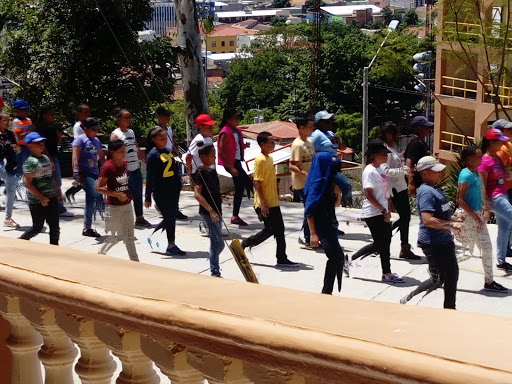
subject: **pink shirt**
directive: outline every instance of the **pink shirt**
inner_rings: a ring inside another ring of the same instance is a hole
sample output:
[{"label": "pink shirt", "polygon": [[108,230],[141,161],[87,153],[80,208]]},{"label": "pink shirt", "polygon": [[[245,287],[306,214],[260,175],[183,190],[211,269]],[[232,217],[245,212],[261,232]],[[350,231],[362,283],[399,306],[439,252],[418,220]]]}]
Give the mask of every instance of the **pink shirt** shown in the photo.
[{"label": "pink shirt", "polygon": [[498,156],[491,157],[487,156],[483,156],[481,164],[478,168],[479,172],[487,172],[487,184],[485,185],[486,191],[488,197],[493,197],[501,195],[507,195],[507,192],[505,184],[505,170],[503,164],[501,160]]}]

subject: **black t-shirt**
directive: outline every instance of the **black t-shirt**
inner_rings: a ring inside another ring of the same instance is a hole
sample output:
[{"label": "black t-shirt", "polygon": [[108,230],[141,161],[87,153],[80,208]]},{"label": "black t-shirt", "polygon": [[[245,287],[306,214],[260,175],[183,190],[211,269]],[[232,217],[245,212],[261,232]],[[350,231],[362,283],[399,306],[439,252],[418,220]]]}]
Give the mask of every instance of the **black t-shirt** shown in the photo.
[{"label": "black t-shirt", "polygon": [[[211,169],[200,166],[194,174],[193,179],[194,183],[202,186],[202,195],[208,204],[220,215],[222,215],[222,204],[219,181],[218,175],[215,169]],[[209,215],[208,211],[200,204],[199,214]]]},{"label": "black t-shirt", "polygon": [[416,138],[411,141],[408,145],[405,151],[404,155],[405,159],[409,158],[413,161],[413,165],[416,165],[419,160],[423,157],[428,155],[430,152],[428,147],[426,143],[421,140]]},{"label": "black t-shirt", "polygon": [[13,131],[7,130],[5,134],[0,134],[0,161],[6,160],[6,164],[5,167],[7,172],[11,174],[15,173],[17,166],[16,157],[16,153],[12,145],[17,143]]},{"label": "black t-shirt", "polygon": [[[419,139],[415,138],[408,145],[405,151],[404,158],[406,159],[410,158],[412,161],[414,167],[421,158],[430,154],[429,148],[425,142]],[[422,184],[421,177],[418,172],[414,171],[413,183],[417,187]]]},{"label": "black t-shirt", "polygon": [[51,126],[44,122],[40,122],[37,127],[36,130],[41,136],[46,138],[45,143],[47,149],[50,157],[54,157],[58,156],[58,138],[57,127]]}]

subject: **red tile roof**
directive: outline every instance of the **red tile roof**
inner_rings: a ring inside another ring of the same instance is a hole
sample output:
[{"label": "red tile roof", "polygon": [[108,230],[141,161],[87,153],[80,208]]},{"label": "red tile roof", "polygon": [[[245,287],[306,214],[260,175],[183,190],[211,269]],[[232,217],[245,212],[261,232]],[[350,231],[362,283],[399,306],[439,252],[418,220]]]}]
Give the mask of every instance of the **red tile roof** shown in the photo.
[{"label": "red tile roof", "polygon": [[225,26],[227,27],[219,27],[215,28],[209,36],[228,36],[249,35],[253,35],[259,32],[251,29],[228,26]]},{"label": "red tile roof", "polygon": [[256,139],[257,135],[261,132],[266,131],[270,132],[275,138],[282,139],[295,139],[298,135],[298,131],[295,124],[287,121],[272,121],[255,124],[244,125],[243,129],[244,135],[250,138]]}]

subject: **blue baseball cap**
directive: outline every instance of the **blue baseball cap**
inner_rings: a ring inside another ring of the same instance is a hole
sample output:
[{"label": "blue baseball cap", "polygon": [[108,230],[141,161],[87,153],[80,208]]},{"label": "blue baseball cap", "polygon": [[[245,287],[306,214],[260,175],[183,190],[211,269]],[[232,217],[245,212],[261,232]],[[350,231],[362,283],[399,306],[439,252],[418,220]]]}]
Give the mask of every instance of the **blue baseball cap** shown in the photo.
[{"label": "blue baseball cap", "polygon": [[30,108],[30,105],[23,99],[18,99],[12,104],[13,109],[25,110]]},{"label": "blue baseball cap", "polygon": [[315,114],[314,121],[317,122],[321,120],[327,120],[331,119],[334,115],[334,114],[327,112],[329,111],[323,110],[321,111],[320,111]]},{"label": "blue baseball cap", "polygon": [[31,132],[26,135],[24,140],[27,145],[31,143],[37,143],[45,140],[47,139],[43,137],[37,132]]}]

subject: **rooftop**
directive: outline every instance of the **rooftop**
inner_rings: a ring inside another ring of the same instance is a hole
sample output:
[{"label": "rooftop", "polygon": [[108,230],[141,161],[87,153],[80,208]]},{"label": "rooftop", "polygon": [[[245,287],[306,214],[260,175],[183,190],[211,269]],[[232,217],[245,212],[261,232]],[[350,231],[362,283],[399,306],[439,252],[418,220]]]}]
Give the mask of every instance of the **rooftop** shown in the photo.
[{"label": "rooftop", "polygon": [[228,36],[249,35],[253,35],[258,33],[258,31],[253,29],[249,29],[241,27],[231,26],[221,26],[223,27],[218,27],[213,30],[209,35],[209,37],[224,36]]},{"label": "rooftop", "polygon": [[368,9],[372,9],[372,14],[377,15],[381,13],[381,8],[374,5],[351,5],[349,6],[324,6],[320,9],[334,16],[352,16],[355,11]]}]

